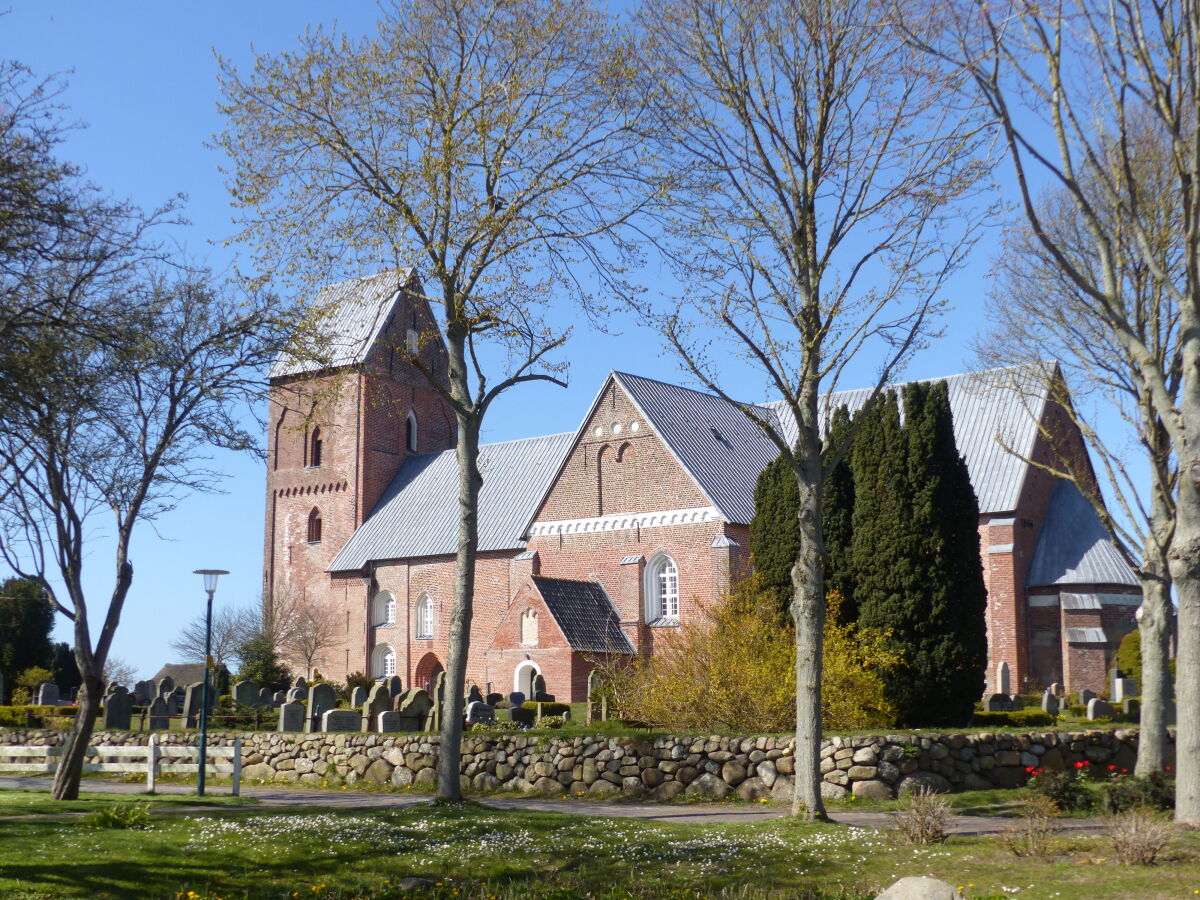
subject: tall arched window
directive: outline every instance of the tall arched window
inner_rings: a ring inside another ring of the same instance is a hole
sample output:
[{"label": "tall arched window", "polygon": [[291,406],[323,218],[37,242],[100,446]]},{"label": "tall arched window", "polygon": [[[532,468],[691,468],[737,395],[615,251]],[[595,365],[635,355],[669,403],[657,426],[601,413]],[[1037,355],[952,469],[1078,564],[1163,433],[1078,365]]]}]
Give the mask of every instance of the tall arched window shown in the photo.
[{"label": "tall arched window", "polygon": [[417,420],[414,412],[410,411],[406,416],[405,435],[405,445],[408,451],[413,452],[417,452]]},{"label": "tall arched window", "polygon": [[423,595],[417,600],[415,615],[415,639],[432,639],[434,630],[434,609],[432,599],[427,595]]},{"label": "tall arched window", "polygon": [[322,521],[320,512],[318,508],[314,507],[311,511],[308,517],[307,530],[307,539],[309,543],[319,543],[322,539]]},{"label": "tall arched window", "polygon": [[521,614],[520,624],[521,646],[537,646],[538,642],[538,628],[537,613],[534,609],[530,608]]},{"label": "tall arched window", "polygon": [[372,654],[372,677],[379,678],[391,677],[397,673],[397,655],[394,649],[388,644],[381,644],[376,646]]},{"label": "tall arched window", "polygon": [[310,442],[309,467],[320,467],[322,464],[322,457],[323,441],[320,427],[315,427],[312,432]]},{"label": "tall arched window", "polygon": [[382,591],[375,596],[373,616],[373,624],[377,627],[395,626],[397,606],[394,594],[390,591]]},{"label": "tall arched window", "polygon": [[646,602],[646,618],[651,625],[679,625],[679,588],[678,569],[672,558],[664,553],[660,553],[652,558],[645,571],[644,595]]}]

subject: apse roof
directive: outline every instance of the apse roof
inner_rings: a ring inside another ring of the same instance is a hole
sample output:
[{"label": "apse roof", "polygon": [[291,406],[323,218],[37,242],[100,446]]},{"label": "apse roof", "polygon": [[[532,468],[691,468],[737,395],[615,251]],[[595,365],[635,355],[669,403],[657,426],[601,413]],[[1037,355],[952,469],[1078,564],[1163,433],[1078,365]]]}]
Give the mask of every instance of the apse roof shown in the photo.
[{"label": "apse roof", "polygon": [[392,310],[396,296],[412,275],[413,269],[391,269],[369,276],[322,287],[310,303],[310,309],[321,317],[317,330],[321,337],[320,346],[310,355],[295,351],[282,353],[272,365],[268,377],[273,378],[362,363],[365,359]]},{"label": "apse roof", "polygon": [[[328,571],[351,571],[361,569],[368,561],[453,554],[457,548],[459,514],[457,502],[458,468],[455,451],[451,450],[408,457],[374,509],[330,564]],[[525,529],[569,448],[574,434],[568,433],[481,445],[479,465],[484,480],[479,499],[479,548],[480,552],[523,548]]]},{"label": "apse roof", "polygon": [[1031,587],[1083,584],[1105,584],[1138,586],[1137,578],[1125,557],[1112,541],[1092,506],[1072,481],[1059,479],[1054,489],[1026,582]]},{"label": "apse roof", "polygon": [[631,654],[636,651],[621,628],[617,611],[601,584],[593,581],[583,581],[533,576],[532,580],[570,645],[575,651]]}]

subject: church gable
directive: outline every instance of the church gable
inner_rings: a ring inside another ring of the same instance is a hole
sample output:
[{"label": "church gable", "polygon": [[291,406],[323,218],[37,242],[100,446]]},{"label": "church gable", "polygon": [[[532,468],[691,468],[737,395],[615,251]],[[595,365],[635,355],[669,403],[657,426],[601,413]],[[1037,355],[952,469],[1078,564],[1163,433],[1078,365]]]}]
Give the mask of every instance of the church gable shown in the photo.
[{"label": "church gable", "polygon": [[538,510],[535,521],[544,522],[586,519],[620,514],[711,507],[712,502],[672,453],[655,429],[614,376],[609,376],[577,434],[569,455]]}]

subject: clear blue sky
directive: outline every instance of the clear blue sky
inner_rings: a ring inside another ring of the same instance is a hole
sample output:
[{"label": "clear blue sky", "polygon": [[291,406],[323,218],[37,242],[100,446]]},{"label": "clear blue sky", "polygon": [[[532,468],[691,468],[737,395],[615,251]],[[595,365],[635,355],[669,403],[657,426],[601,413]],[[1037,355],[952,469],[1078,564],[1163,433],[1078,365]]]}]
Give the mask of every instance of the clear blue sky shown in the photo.
[{"label": "clear blue sky", "polygon": [[[158,2],[81,3],[52,0],[15,0],[8,15],[0,17],[0,55],[25,62],[41,75],[65,73],[70,85],[62,99],[86,128],[71,134],[60,153],[85,168],[94,182],[149,209],[180,192],[187,195],[186,213],[192,224],[178,235],[190,252],[223,269],[238,251],[219,246],[231,231],[231,212],[219,168],[220,155],[203,144],[220,126],[214,52],[246,65],[253,52],[286,49],[307,25],[334,21],[354,32],[368,31],[377,12],[374,4],[225,0],[185,4]],[[231,570],[217,591],[217,606],[256,603],[261,569],[265,471],[257,459],[219,456],[217,464],[229,474],[225,495],[193,495],[171,514],[137,531],[132,549],[135,577],[113,651],[146,678],[173,657],[166,643],[203,607],[204,595],[195,568],[215,567]],[[687,384],[661,340],[633,322],[616,322],[617,335],[596,335],[577,331],[570,349],[571,383],[568,389],[534,386],[520,388],[491,412],[486,440],[499,440],[575,429],[608,370],[617,369]],[[945,320],[946,335],[911,364],[905,377],[931,377],[961,371],[970,364],[968,344],[981,327],[989,240],[978,248],[978,262],[952,286],[955,307]],[[99,535],[88,558],[87,586],[94,605],[103,603],[112,581],[111,551]],[[730,365],[730,389],[749,399],[765,398],[764,388],[743,365]],[[868,360],[847,378],[846,388],[867,382],[873,369]],[[69,623],[60,619],[56,639],[71,641]]]}]

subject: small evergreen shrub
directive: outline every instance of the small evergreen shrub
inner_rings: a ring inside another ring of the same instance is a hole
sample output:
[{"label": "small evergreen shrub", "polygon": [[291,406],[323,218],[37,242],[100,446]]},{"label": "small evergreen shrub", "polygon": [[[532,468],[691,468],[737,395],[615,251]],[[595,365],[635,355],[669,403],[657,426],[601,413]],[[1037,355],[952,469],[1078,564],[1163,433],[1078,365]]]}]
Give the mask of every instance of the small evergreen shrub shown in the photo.
[{"label": "small evergreen shrub", "polygon": [[1007,727],[1030,727],[1051,726],[1055,724],[1057,718],[1040,710],[1017,710],[1010,712],[974,712],[972,720],[973,725],[978,726]]},{"label": "small evergreen shrub", "polygon": [[1175,781],[1166,772],[1156,772],[1145,778],[1122,774],[1107,782],[1100,784],[1099,797],[1100,806],[1108,813],[1116,814],[1140,807],[1161,811],[1174,810],[1175,802]]},{"label": "small evergreen shrub", "polygon": [[78,711],[78,706],[48,706],[26,705],[12,705],[10,706],[0,706],[0,727],[27,727],[27,712],[29,727],[40,728],[44,727],[50,728],[59,726],[46,724],[50,717],[66,720],[68,728],[71,720]]},{"label": "small evergreen shrub", "polygon": [[[542,702],[541,705],[543,719],[550,716],[561,716],[565,713],[569,713],[570,709],[570,705],[566,703],[552,702]],[[523,704],[524,709],[536,711],[539,705],[538,702],[528,701]]]}]

